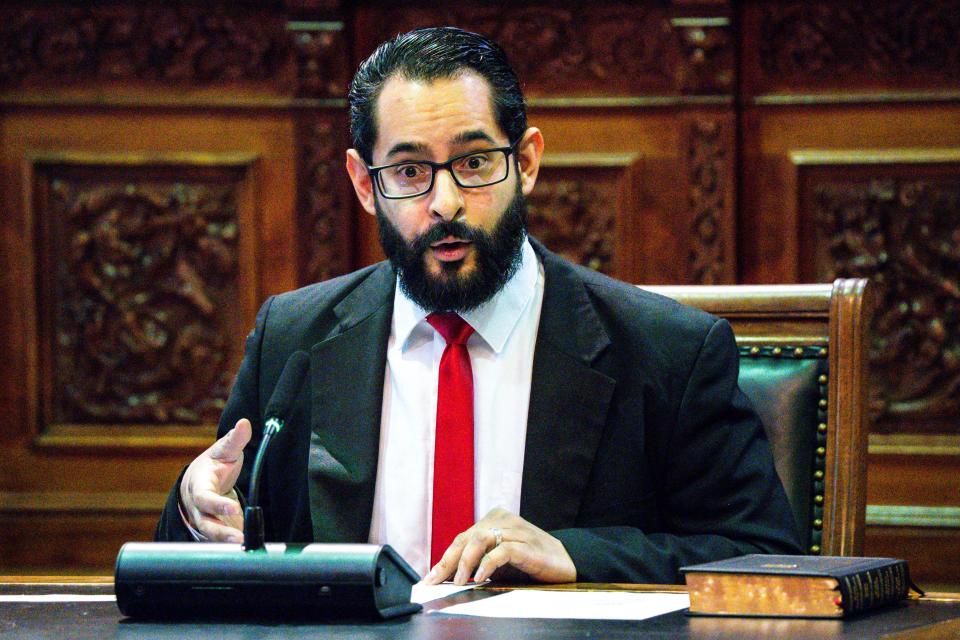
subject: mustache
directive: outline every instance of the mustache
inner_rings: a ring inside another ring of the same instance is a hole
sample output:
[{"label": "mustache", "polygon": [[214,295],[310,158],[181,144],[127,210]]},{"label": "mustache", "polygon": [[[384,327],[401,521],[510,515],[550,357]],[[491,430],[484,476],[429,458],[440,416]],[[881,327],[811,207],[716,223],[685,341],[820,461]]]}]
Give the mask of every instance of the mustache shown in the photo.
[{"label": "mustache", "polygon": [[466,241],[474,241],[483,239],[485,235],[483,231],[479,229],[473,228],[461,221],[443,221],[436,224],[424,233],[417,237],[411,245],[411,249],[417,254],[425,253],[430,246],[432,244],[450,236],[453,236]]}]

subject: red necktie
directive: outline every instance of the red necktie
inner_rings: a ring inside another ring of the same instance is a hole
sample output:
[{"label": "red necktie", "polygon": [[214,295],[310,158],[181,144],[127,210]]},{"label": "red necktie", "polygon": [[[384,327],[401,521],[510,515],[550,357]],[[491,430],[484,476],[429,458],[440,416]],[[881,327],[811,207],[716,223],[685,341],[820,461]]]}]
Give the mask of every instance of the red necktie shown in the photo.
[{"label": "red necktie", "polygon": [[431,566],[437,563],[456,535],[473,525],[474,513],[474,489],[473,374],[466,342],[474,329],[458,315],[453,313],[432,313],[426,319],[448,342],[441,357],[439,369],[437,413],[435,441],[432,519]]}]

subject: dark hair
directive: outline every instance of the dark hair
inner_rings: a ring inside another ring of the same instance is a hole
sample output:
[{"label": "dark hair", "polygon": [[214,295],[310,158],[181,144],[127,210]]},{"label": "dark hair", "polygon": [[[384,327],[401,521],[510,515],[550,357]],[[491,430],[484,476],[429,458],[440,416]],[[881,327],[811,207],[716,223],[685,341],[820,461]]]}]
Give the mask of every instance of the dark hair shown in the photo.
[{"label": "dark hair", "polygon": [[525,101],[516,76],[500,46],[486,37],[454,27],[435,27],[416,30],[401,34],[381,45],[361,64],[352,81],[349,93],[352,144],[368,164],[372,163],[372,154],[377,134],[377,124],[375,116],[376,102],[386,81],[395,74],[409,80],[428,81],[454,77],[465,70],[473,70],[490,83],[494,113],[499,126],[511,142],[515,142],[527,128]]}]

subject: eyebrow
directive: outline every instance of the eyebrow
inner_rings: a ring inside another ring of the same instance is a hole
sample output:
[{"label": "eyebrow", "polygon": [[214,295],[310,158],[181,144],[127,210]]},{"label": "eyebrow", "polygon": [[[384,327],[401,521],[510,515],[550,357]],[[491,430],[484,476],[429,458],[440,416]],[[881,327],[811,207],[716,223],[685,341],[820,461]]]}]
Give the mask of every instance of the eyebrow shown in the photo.
[{"label": "eyebrow", "polygon": [[489,142],[491,144],[496,144],[496,141],[488,134],[485,131],[477,129],[459,133],[451,141],[451,145],[462,145],[470,142],[479,141]]},{"label": "eyebrow", "polygon": [[[484,130],[477,129],[459,133],[451,139],[451,145],[458,146],[477,141],[483,141],[495,145],[496,141],[488,134]],[[400,142],[391,147],[385,157],[385,161],[389,161],[393,157],[402,153],[418,153],[425,154],[429,152],[428,146],[422,143],[408,142]]]},{"label": "eyebrow", "polygon": [[402,153],[425,153],[428,151],[427,146],[421,143],[405,142],[400,142],[391,147],[385,157],[385,161],[396,155]]}]

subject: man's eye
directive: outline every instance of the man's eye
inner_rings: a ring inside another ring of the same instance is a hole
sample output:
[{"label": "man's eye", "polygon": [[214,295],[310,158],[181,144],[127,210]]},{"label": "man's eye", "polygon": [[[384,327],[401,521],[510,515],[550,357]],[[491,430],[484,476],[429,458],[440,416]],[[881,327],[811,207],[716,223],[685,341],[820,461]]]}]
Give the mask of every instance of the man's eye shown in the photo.
[{"label": "man's eye", "polygon": [[395,168],[395,175],[407,179],[414,179],[424,174],[424,170],[422,166],[413,164],[401,165]]},{"label": "man's eye", "polygon": [[477,154],[464,158],[461,165],[464,169],[476,171],[483,168],[489,161],[489,160],[486,154]]}]

